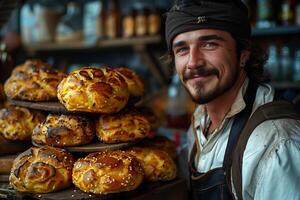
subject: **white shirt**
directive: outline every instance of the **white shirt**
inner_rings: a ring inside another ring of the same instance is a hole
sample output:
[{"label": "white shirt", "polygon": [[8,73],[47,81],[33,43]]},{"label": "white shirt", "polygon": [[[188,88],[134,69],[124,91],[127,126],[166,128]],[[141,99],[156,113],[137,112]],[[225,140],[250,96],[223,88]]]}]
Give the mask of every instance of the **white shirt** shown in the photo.
[{"label": "white shirt", "polygon": [[[253,199],[258,200],[300,200],[300,121],[292,119],[278,119],[265,121],[255,128],[249,139],[244,153],[242,169],[242,173],[243,179],[242,184],[243,200]],[[198,106],[194,112],[195,126],[197,130],[196,141],[197,147],[197,153],[195,158],[196,168],[199,172],[203,173],[215,168],[222,167],[225,152],[229,134],[233,121],[234,116],[246,107],[243,97],[249,82],[247,79],[241,88],[230,110],[226,115],[220,126],[207,138],[203,135],[203,131],[209,121],[209,116],[207,116],[204,106]],[[259,106],[273,100],[274,94],[274,89],[270,86],[266,84],[259,86],[256,94],[256,98],[253,106],[252,113]],[[189,154],[195,140],[195,137],[190,126],[188,133],[188,140]]]}]

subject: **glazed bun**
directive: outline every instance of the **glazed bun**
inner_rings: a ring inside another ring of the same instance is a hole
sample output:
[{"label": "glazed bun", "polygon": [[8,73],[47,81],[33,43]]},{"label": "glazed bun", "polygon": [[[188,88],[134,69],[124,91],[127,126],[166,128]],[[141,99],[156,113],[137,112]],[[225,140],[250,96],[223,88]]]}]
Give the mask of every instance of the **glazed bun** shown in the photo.
[{"label": "glazed bun", "polygon": [[57,100],[57,87],[60,81],[66,76],[65,73],[54,70],[49,65],[38,60],[28,60],[23,64],[16,67],[13,71],[11,75],[6,81],[4,87],[5,92],[6,96],[12,99],[31,101],[48,101]]},{"label": "glazed bun", "polygon": [[44,145],[54,146],[59,147],[78,146],[86,144],[91,142],[95,135],[95,127],[93,122],[89,118],[73,115],[67,115],[49,114],[44,122],[40,123],[34,128],[32,136],[32,141],[37,144]]},{"label": "glazed bun", "polygon": [[166,152],[174,159],[176,158],[177,154],[176,150],[176,146],[175,142],[174,142],[166,137],[162,136],[156,136],[152,138],[148,138],[144,140],[139,143],[139,146],[144,147],[148,147],[162,150]]},{"label": "glazed bun", "polygon": [[87,157],[79,159],[74,165],[72,177],[73,177],[73,182],[81,191],[97,194],[103,194],[116,193],[120,192],[133,190],[138,187],[141,183],[144,175],[143,170],[140,164],[135,157],[122,151],[118,150],[117,151],[105,152],[98,152],[89,154]]},{"label": "glazed bun", "polygon": [[144,170],[145,176],[145,180],[150,181],[168,181],[173,179],[176,177],[177,169],[175,164],[171,157],[164,151],[154,148],[146,148],[134,147],[126,151],[128,152],[128,153],[135,156],[141,164]]},{"label": "glazed bun", "polygon": [[124,67],[119,67],[121,68],[116,68],[116,69],[124,78],[128,86],[128,87],[130,94],[131,95],[135,97],[140,97],[143,95],[144,91],[144,83],[140,76],[139,76],[132,70],[128,68]]},{"label": "glazed bun", "polygon": [[53,192],[66,188],[72,184],[72,168],[75,161],[74,157],[69,153],[64,150],[52,147],[43,147],[41,148],[33,147],[20,154],[14,161],[9,178],[10,184],[14,189],[20,192],[42,193],[46,193]]},{"label": "glazed bun", "polygon": [[67,76],[58,86],[58,98],[61,103],[65,106],[67,110],[72,111],[92,112],[109,114],[118,112],[125,107],[128,101],[129,97],[129,93],[127,85],[123,77],[118,73],[114,70],[109,68],[96,68],[86,67],[74,71]]},{"label": "glazed bun", "polygon": [[124,110],[126,111],[115,114],[109,115],[101,115],[96,123],[96,134],[99,140],[105,143],[114,143],[131,142],[142,139],[148,136],[149,132],[150,132],[151,126],[147,118],[142,114],[134,110]]},{"label": "glazed bun", "polygon": [[10,105],[9,106],[0,110],[0,132],[3,136],[5,138],[9,140],[30,140],[31,138],[32,132],[35,126],[43,121],[46,117],[45,115],[38,111],[29,110],[29,109],[23,107],[19,107]]}]

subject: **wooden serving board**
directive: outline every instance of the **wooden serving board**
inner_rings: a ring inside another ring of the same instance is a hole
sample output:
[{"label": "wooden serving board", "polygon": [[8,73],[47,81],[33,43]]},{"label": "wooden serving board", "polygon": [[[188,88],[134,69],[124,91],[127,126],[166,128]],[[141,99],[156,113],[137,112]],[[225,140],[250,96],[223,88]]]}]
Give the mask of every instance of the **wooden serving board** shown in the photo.
[{"label": "wooden serving board", "polygon": [[[73,147],[61,147],[64,149],[70,152],[80,152],[78,153],[85,152],[87,153],[94,152],[108,150],[116,150],[121,149],[132,146],[136,144],[136,142],[127,143],[109,144],[102,143],[99,141],[95,141],[95,142],[85,145]],[[38,147],[42,147],[44,145],[35,144],[37,143],[32,142],[33,145]]]},{"label": "wooden serving board", "polygon": [[184,179],[179,178],[172,181],[161,183],[160,182],[144,183],[137,188],[137,189],[132,191],[113,194],[103,195],[99,195],[84,193],[74,186],[65,190],[53,193],[45,194],[41,194],[19,193],[8,187],[6,188],[4,187],[0,188],[0,194],[5,195],[9,198],[14,199],[27,199],[50,200],[64,200],[68,199],[77,200],[103,200],[107,199],[138,200],[164,200],[168,199],[181,200],[188,200],[188,194],[186,184]]},{"label": "wooden serving board", "polygon": [[63,113],[65,114],[70,113],[61,103],[57,101],[55,102],[35,102],[25,101],[9,99],[7,100],[14,105],[19,106],[20,106],[32,109],[40,110],[44,111],[48,111],[58,113]]}]

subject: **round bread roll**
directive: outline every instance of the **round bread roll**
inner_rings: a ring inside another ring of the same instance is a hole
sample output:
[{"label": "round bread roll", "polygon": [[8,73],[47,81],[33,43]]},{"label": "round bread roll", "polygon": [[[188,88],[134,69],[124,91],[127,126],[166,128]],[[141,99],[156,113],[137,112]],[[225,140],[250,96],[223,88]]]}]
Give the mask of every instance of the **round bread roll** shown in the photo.
[{"label": "round bread roll", "polygon": [[66,78],[62,80],[58,87],[58,98],[61,103],[65,106],[67,110],[71,111],[75,111],[92,112],[109,114],[119,112],[127,104],[129,97],[129,93],[127,85],[123,77],[118,73],[114,70],[109,68],[97,68],[86,67],[76,70],[69,74]]},{"label": "round bread roll", "polygon": [[177,169],[175,164],[171,157],[164,151],[154,148],[146,148],[134,147],[127,150],[128,153],[135,156],[141,164],[145,174],[145,180],[150,181],[168,181],[173,179],[176,177]]},{"label": "round bread roll", "polygon": [[140,164],[134,156],[127,154],[123,151],[117,150],[118,151],[104,152],[97,152],[89,154],[86,158],[82,158],[75,162],[72,175],[73,179],[73,183],[82,191],[97,194],[103,194],[116,193],[120,192],[133,190],[137,188],[141,183],[143,179],[144,173],[142,168]]},{"label": "round bread roll", "polygon": [[93,122],[88,118],[74,115],[67,115],[49,114],[44,122],[40,123],[34,128],[32,136],[32,140],[37,144],[53,146],[60,147],[77,146],[86,144],[91,142],[95,135],[95,126]]},{"label": "round bread roll", "polygon": [[128,110],[116,114],[108,115],[101,115],[96,122],[96,134],[99,140],[105,143],[114,143],[131,142],[142,139],[148,136],[149,132],[150,132],[151,126],[147,118],[142,114],[134,110]]},{"label": "round bread roll", "polygon": [[59,83],[66,75],[65,73],[54,70],[49,65],[38,60],[29,60],[23,64],[16,67],[13,71],[11,75],[6,81],[4,85],[5,94],[10,98],[13,99],[32,101],[46,101],[57,100],[57,87]]},{"label": "round bread roll", "polygon": [[0,112],[0,132],[3,136],[5,138],[9,140],[30,140],[31,138],[32,133],[35,126],[45,120],[46,116],[40,112],[36,111],[30,110],[24,107],[19,107],[10,105],[10,106],[1,109]]},{"label": "round bread roll", "polygon": [[175,159],[177,154],[176,149],[176,144],[171,140],[166,137],[162,136],[156,136],[152,138],[148,138],[144,140],[140,143],[139,142],[139,146],[144,147],[148,147],[162,150],[168,153],[171,158]]},{"label": "round bread roll", "polygon": [[75,161],[74,157],[69,153],[62,149],[51,147],[44,147],[40,148],[32,147],[19,155],[14,161],[9,178],[10,184],[14,189],[20,192],[42,193],[46,193],[53,192],[69,187],[72,183],[72,168]]},{"label": "round bread roll", "polygon": [[144,83],[142,79],[132,70],[128,68],[124,67],[119,67],[121,68],[116,68],[116,69],[124,78],[128,86],[128,87],[130,94],[131,95],[135,97],[140,97],[143,95],[144,91]]}]

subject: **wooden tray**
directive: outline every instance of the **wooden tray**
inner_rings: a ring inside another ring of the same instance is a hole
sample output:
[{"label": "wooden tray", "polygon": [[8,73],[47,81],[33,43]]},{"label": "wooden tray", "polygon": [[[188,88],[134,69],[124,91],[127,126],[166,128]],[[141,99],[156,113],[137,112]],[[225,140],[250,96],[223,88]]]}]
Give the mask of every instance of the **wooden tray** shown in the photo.
[{"label": "wooden tray", "polygon": [[68,199],[77,200],[102,200],[106,199],[139,200],[164,200],[169,199],[184,200],[188,200],[188,194],[186,184],[184,179],[179,178],[175,179],[175,180],[163,183],[159,182],[144,183],[137,188],[137,189],[132,191],[113,194],[103,195],[97,195],[93,194],[85,193],[81,191],[77,188],[73,186],[73,187],[58,192],[46,194],[39,194],[21,193],[17,192],[11,188],[3,186],[0,190],[0,194],[6,195],[7,199],[27,199],[50,200],[64,200]]},{"label": "wooden tray", "polygon": [[63,114],[71,113],[59,102],[35,102],[25,101],[9,99],[7,100],[14,105],[19,106],[25,107],[27,108],[39,110],[46,111],[54,112],[59,113],[65,113]]},{"label": "wooden tray", "polygon": [[32,146],[31,141],[14,141],[8,140],[3,137],[0,134],[0,156],[5,155],[13,154],[19,152],[25,151],[26,150],[30,147]]},{"label": "wooden tray", "polygon": [[[116,150],[132,146],[136,144],[138,142],[124,143],[112,144],[108,144],[102,143],[98,141],[95,141],[95,142],[85,145],[73,147],[60,147],[70,152],[85,152],[89,153],[90,152],[94,152],[108,150]],[[32,141],[33,146],[41,147],[44,145],[41,145],[37,144]]]}]

